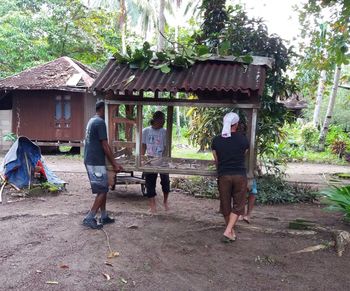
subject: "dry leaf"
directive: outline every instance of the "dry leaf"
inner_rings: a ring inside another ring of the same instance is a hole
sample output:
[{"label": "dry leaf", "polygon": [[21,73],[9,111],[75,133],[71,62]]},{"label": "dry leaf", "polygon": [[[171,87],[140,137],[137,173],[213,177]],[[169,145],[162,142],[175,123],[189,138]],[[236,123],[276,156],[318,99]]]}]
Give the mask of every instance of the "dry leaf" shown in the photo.
[{"label": "dry leaf", "polygon": [[69,266],[65,264],[61,265],[60,264],[60,268],[65,269],[69,269]]},{"label": "dry leaf", "polygon": [[111,258],[118,257],[119,256],[119,252],[115,251],[111,251],[108,255],[107,257],[110,259]]},{"label": "dry leaf", "polygon": [[110,275],[109,275],[105,273],[103,273],[103,275],[107,280],[108,282],[111,278]]},{"label": "dry leaf", "polygon": [[121,282],[125,284],[127,284],[127,280],[123,279],[125,278],[120,278]]},{"label": "dry leaf", "polygon": [[40,270],[36,270],[36,273],[42,273],[42,271]]},{"label": "dry leaf", "polygon": [[105,265],[112,266],[113,266],[111,262],[106,261],[105,264]]},{"label": "dry leaf", "polygon": [[56,281],[47,281],[46,284],[58,285],[58,282]]},{"label": "dry leaf", "polygon": [[137,229],[138,227],[139,226],[134,224],[132,225],[127,226],[128,229]]}]

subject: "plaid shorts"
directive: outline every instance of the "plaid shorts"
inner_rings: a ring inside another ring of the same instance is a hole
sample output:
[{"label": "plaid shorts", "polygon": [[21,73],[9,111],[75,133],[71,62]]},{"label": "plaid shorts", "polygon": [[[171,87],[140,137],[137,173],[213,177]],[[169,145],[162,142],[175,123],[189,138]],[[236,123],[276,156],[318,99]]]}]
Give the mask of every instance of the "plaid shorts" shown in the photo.
[{"label": "plaid shorts", "polygon": [[108,178],[106,166],[85,165],[86,167],[91,186],[92,192],[94,194],[96,194],[107,193],[109,189],[108,188]]}]

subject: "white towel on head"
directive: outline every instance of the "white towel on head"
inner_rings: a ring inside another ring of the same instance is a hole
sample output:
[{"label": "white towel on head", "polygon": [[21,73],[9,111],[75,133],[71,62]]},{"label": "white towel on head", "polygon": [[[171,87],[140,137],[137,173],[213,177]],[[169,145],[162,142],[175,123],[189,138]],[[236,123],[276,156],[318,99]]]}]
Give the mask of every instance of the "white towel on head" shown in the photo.
[{"label": "white towel on head", "polygon": [[227,137],[231,137],[231,126],[239,122],[239,117],[236,113],[230,112],[225,115],[223,119],[223,127],[221,135],[226,138]]}]

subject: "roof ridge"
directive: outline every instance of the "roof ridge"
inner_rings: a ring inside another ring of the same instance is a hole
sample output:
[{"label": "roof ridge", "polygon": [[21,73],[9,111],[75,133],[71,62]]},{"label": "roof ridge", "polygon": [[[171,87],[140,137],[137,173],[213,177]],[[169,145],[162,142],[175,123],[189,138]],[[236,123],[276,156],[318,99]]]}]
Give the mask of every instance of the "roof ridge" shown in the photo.
[{"label": "roof ridge", "polygon": [[61,57],[63,58],[77,71],[81,74],[82,78],[85,83],[87,87],[90,87],[94,80],[93,78],[89,76],[87,72],[82,69],[75,61],[75,60],[69,57],[65,56]]}]

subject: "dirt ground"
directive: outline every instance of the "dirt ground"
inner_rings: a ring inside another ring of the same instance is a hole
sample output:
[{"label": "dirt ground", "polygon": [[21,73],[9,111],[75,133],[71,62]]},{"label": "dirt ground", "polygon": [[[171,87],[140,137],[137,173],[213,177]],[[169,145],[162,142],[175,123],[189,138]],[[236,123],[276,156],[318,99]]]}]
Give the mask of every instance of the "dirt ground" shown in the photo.
[{"label": "dirt ground", "polygon": [[[238,241],[226,245],[220,241],[223,230],[223,220],[218,211],[218,201],[194,198],[179,192],[170,193],[171,210],[167,213],[160,207],[158,215],[152,216],[147,215],[147,200],[141,195],[140,186],[135,185],[119,186],[109,194],[107,208],[116,219],[116,224],[105,226],[104,231],[86,229],[81,224],[82,219],[93,201],[86,174],[80,160],[48,156],[47,162],[67,184],[67,191],[57,195],[45,195],[26,198],[7,196],[8,203],[0,205],[0,290],[349,290],[350,246],[341,258],[336,255],[334,248],[300,254],[292,254],[292,252],[332,240],[330,233],[324,232],[297,234],[286,233],[288,222],[297,218],[312,220],[323,226],[350,231],[350,227],[341,223],[339,214],[325,212],[319,205],[300,204],[296,205],[256,207],[251,226],[241,221],[238,226]],[[112,250],[119,252],[119,256],[108,259],[109,250],[108,241]],[[157,199],[161,206],[161,194]],[[109,281],[103,274],[111,276]]]}]

